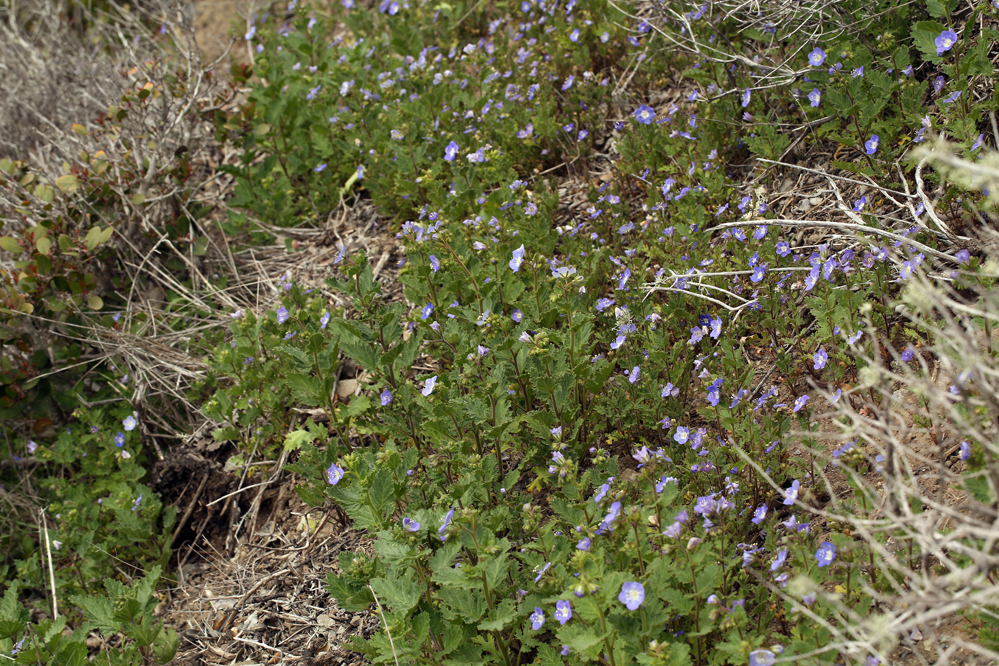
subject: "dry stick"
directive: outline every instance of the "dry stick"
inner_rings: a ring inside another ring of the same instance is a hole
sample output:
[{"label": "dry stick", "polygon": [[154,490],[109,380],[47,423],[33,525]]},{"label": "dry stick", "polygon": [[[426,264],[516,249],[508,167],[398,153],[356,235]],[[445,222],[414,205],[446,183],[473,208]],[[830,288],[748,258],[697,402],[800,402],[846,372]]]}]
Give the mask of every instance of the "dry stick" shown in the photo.
[{"label": "dry stick", "polygon": [[376,594],[371,585],[366,586],[371,592],[375,600],[381,619],[383,626],[389,639],[396,665],[399,666],[398,657],[395,650],[394,643],[380,603]]},{"label": "dry stick", "polygon": [[290,569],[286,568],[271,574],[263,578],[259,581],[235,604],[220,630],[220,633],[225,633],[229,628],[250,596],[266,583],[273,579],[290,572]]},{"label": "dry stick", "polygon": [[194,495],[177,526],[171,540],[171,549],[175,545],[181,531],[190,517],[199,498],[209,478],[209,474],[205,473]]},{"label": "dry stick", "polygon": [[41,522],[44,533],[48,566],[49,570],[52,595],[53,615],[53,620],[59,617],[58,613],[56,587],[54,575],[54,570],[49,538],[47,528],[47,523],[44,508],[41,511]]}]

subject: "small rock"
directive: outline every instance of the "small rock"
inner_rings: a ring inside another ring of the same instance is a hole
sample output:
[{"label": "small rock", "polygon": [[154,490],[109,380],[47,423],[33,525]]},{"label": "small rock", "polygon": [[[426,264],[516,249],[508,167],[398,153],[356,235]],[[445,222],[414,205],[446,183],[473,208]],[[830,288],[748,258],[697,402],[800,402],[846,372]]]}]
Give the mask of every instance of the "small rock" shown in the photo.
[{"label": "small rock", "polygon": [[362,618],[358,615],[353,617],[350,622],[351,626],[356,628],[360,626],[362,622]]},{"label": "small rock", "polygon": [[335,625],[335,620],[331,616],[324,614],[320,614],[316,619],[316,623],[323,627],[331,627]]}]

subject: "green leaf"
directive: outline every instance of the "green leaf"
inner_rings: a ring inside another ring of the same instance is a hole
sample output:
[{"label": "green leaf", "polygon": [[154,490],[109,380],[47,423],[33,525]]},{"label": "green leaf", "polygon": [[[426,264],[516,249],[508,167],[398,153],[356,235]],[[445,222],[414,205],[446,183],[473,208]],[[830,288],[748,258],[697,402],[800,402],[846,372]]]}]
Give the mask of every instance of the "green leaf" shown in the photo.
[{"label": "green leaf", "polygon": [[383,577],[371,580],[371,585],[378,599],[382,605],[391,607],[396,612],[407,612],[417,604],[421,595],[421,588],[417,581],[400,578],[389,578]]},{"label": "green leaf", "polygon": [[927,11],[932,17],[944,19],[948,17],[949,13],[954,11],[957,6],[957,0],[927,0],[926,4],[927,8]]},{"label": "green leaf", "polygon": [[288,373],[285,379],[290,389],[294,398],[305,405],[310,407],[319,405],[325,402],[321,389],[322,385],[319,379],[302,373]]},{"label": "green leaf", "polygon": [[0,248],[13,254],[17,254],[23,251],[23,248],[19,245],[15,239],[9,236],[2,236],[0,239]]},{"label": "green leaf", "polygon": [[207,251],[207,247],[209,243],[209,239],[207,236],[203,236],[196,239],[193,244],[193,253],[197,256],[201,256],[205,255]]},{"label": "green leaf", "polygon": [[304,444],[310,444],[315,439],[313,434],[303,429],[298,429],[287,434],[284,443],[284,451],[292,451],[300,449]]},{"label": "green leaf", "polygon": [[940,64],[945,59],[937,54],[937,49],[934,41],[944,29],[939,23],[932,21],[921,21],[914,24],[911,33],[914,45],[921,53],[924,59],[934,64]]},{"label": "green leaf", "polygon": [[537,654],[535,659],[532,663],[536,666],[564,666],[564,661],[559,651],[551,646],[542,644],[537,647]]},{"label": "green leaf", "polygon": [[100,228],[95,226],[88,231],[85,237],[85,245],[88,251],[93,252],[99,245],[101,241],[102,232]]},{"label": "green leaf", "polygon": [[489,615],[489,619],[481,622],[477,626],[480,631],[501,631],[517,618],[517,614],[514,601],[511,599],[504,599]]},{"label": "green leaf", "polygon": [[488,608],[482,592],[475,590],[465,590],[451,587],[438,590],[435,595],[445,604],[441,609],[446,619],[452,621],[456,619],[468,623],[477,623],[485,614]]},{"label": "green leaf", "polygon": [[72,192],[79,188],[79,182],[77,177],[72,174],[67,174],[58,178],[55,182],[56,187],[62,191],[68,193]]},{"label": "green leaf", "polygon": [[94,294],[89,294],[87,298],[87,303],[89,308],[93,310],[98,310],[102,309],[103,305],[103,301],[98,295]]}]

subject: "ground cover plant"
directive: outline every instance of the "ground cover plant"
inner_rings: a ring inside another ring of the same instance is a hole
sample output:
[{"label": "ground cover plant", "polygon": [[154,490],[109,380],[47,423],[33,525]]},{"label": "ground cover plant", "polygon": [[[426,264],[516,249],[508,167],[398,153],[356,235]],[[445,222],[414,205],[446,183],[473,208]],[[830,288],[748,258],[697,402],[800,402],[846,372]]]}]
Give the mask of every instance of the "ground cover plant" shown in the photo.
[{"label": "ground cover plant", "polygon": [[[965,27],[963,42],[952,29],[995,14],[990,6],[895,8],[881,22],[850,6],[859,21],[837,30],[819,20],[807,42],[792,21],[747,31],[736,12],[715,4],[632,15],[633,9],[586,2],[520,4],[505,13],[388,3],[369,13],[347,3],[335,16],[348,28],[333,39],[321,14],[291,7],[276,33],[250,27],[261,82],[250,95],[235,204],[276,225],[332,220],[344,194],[359,186],[402,221],[397,234],[409,252],[401,275],[411,307],[384,303],[365,254],[343,244],[329,289],[353,300],[339,309],[290,281],[275,311],[233,313],[232,338],[216,352],[216,369],[233,379],[207,405],[223,437],[278,438],[294,421],[281,407],[290,399],[323,415],[284,437],[284,447],[302,452],[291,468],[310,481],[299,493],[314,505],[330,497],[375,538],[376,558],[344,556],[328,590],[345,609],[378,608],[385,631],[355,646],[376,661],[536,663],[772,663],[782,661],[880,663],[899,640],[921,638],[930,616],[903,612],[899,600],[948,567],[957,587],[976,588],[968,561],[924,540],[908,526],[914,516],[935,515],[892,440],[892,392],[876,393],[889,375],[881,349],[937,348],[941,330],[895,306],[900,288],[921,280],[955,280],[966,298],[984,298],[992,279],[937,213],[963,226],[988,208],[988,193],[940,184],[944,195],[931,203],[920,178],[929,156],[917,163],[918,191],[898,169],[911,147],[941,129],[970,156],[981,150],[990,98],[975,92],[974,80],[990,75],[994,31]],[[747,190],[732,167],[750,156],[781,161],[796,143],[839,143],[833,166],[868,180],[870,193],[842,206],[843,221],[788,220],[770,207],[766,180]],[[552,172],[587,168],[610,136],[621,159],[575,217],[555,217],[561,193]],[[865,400],[881,414],[830,452],[811,437],[813,407],[837,410]],[[363,389],[345,401],[336,390],[345,358],[365,370]],[[954,419],[945,435],[929,397],[923,408],[944,451],[969,432]],[[653,106],[656,82],[682,68],[684,95]],[[921,565],[902,573],[886,545],[893,538],[923,553]],[[808,247],[794,233],[823,224],[850,235]],[[981,541],[941,525],[944,540],[985,557]],[[757,378],[751,358],[754,346],[773,362],[778,380]],[[850,491],[829,509],[829,471],[845,476]],[[627,104],[609,94],[627,73],[634,77]],[[982,406],[979,442],[991,448],[992,418]],[[942,474],[938,486],[978,484],[972,462],[966,480]],[[885,503],[892,483],[908,489],[906,501]],[[965,608],[991,615],[978,600]]]},{"label": "ground cover plant", "polygon": [[[238,151],[239,162],[217,167],[234,182],[229,215],[216,226],[234,242],[261,243],[288,227],[328,228],[340,248],[323,291],[284,278],[274,307],[234,307],[218,295],[229,333],[206,356],[209,369],[195,390],[219,440],[247,454],[283,449],[310,505],[332,501],[373,538],[375,555],[344,554],[326,589],[343,609],[378,613],[383,630],[352,646],[378,663],[657,664],[889,663],[898,645],[930,644],[943,662],[959,648],[996,658],[994,519],[997,494],[994,367],[994,185],[992,66],[998,8],[992,5],[818,3],[804,11],[770,3],[754,14],[733,3],[621,5],[601,0],[446,5],[385,1],[371,10],[347,0],[332,9],[289,3],[251,20],[244,38],[255,59],[245,102],[229,113],[210,116],[219,144]],[[341,210],[357,192],[372,198],[406,254],[399,271],[405,298],[387,299],[369,257],[337,226]],[[146,493],[136,466],[104,440],[131,416],[124,408],[85,416],[102,420],[99,460],[116,485],[116,511],[128,517],[129,494]],[[136,558],[163,558],[173,515],[154,503],[137,516]],[[794,200],[791,172],[827,184],[832,206]],[[46,257],[37,232],[7,239],[4,250]],[[91,439],[66,435],[41,451],[74,458]],[[40,557],[27,557],[18,579],[46,588]],[[194,214],[167,239],[197,246]],[[74,586],[72,560],[61,564],[52,588]],[[202,316],[207,299],[177,304],[180,316]],[[93,497],[72,497],[76,510],[93,513]]]}]

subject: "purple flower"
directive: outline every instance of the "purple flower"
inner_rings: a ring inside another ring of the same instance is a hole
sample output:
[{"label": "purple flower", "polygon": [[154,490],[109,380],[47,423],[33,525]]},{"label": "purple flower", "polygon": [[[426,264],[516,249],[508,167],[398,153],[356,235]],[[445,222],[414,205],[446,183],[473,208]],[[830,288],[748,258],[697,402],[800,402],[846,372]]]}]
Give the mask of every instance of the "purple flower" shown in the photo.
[{"label": "purple flower", "polygon": [[814,369],[819,370],[823,369],[827,363],[828,357],[828,353],[823,349],[821,348],[813,355]]},{"label": "purple flower", "polygon": [[945,29],[934,39],[934,43],[937,49],[937,55],[941,56],[952,48],[957,41],[958,37],[954,31]]},{"label": "purple flower", "polygon": [[133,503],[131,510],[134,512],[138,509],[140,505],[143,498],[143,494],[141,492],[139,495]]},{"label": "purple flower", "polygon": [[800,483],[796,478],[790,487],[784,491],[785,498],[782,504],[789,506],[795,503],[798,496],[800,488]]},{"label": "purple flower", "polygon": [[523,262],[525,251],[525,247],[523,244],[512,252],[512,258],[509,262],[509,266],[513,272],[518,272],[520,269]]},{"label": "purple flower", "polygon": [[603,520],[597,531],[598,534],[604,531],[609,530],[613,531],[613,523],[620,514],[621,506],[621,502],[614,501],[611,505],[610,510]]},{"label": "purple flower", "polygon": [[763,264],[757,266],[753,268],[752,274],[750,278],[752,283],[759,283],[764,277],[768,266],[767,264]]},{"label": "purple flower", "polygon": [[605,298],[599,298],[596,303],[596,308],[599,313],[609,307],[613,306],[615,303],[615,299]]},{"label": "purple flower", "polygon": [[523,315],[519,309],[515,309],[511,315],[511,319],[516,323],[520,323],[522,319]]},{"label": "purple flower", "polygon": [[437,273],[441,269],[441,265],[438,259],[435,255],[429,255],[429,259],[432,271]]},{"label": "purple flower", "polygon": [[631,611],[637,610],[645,600],[645,593],[643,585],[637,582],[625,582],[622,586],[618,599],[623,604]]},{"label": "purple flower", "polygon": [[[854,79],[858,77],[862,78],[864,75],[864,66],[861,66],[855,69],[854,68],[852,75]],[[903,72],[910,76],[912,75],[911,64],[907,70]]]},{"label": "purple flower", "polygon": [[451,524],[455,510],[452,506],[445,516],[443,520],[442,524],[438,530],[440,540],[442,542],[446,541],[446,537],[445,533],[446,528]]},{"label": "purple flower", "polygon": [[808,54],[808,60],[809,64],[815,67],[821,66],[825,60],[826,56],[826,52],[820,48],[816,47],[813,51]]},{"label": "purple flower", "polygon": [[872,155],[876,153],[879,145],[879,136],[873,133],[870,138],[864,143],[865,150],[867,155]]},{"label": "purple flower", "polygon": [[572,615],[571,605],[568,600],[560,600],[556,602],[556,610],[554,614],[555,619],[559,621],[560,625],[564,625],[571,619]]},{"label": "purple flower", "polygon": [[289,317],[289,313],[287,309],[283,307],[281,307],[276,311],[277,323],[282,324],[287,321]]},{"label": "purple flower", "polygon": [[429,378],[425,381],[425,386],[421,393],[427,398],[433,391],[435,387],[437,381],[437,377],[436,375]]},{"label": "purple flower", "polygon": [[541,569],[537,576],[535,577],[534,581],[535,583],[539,582],[542,577],[546,571],[550,568],[552,562],[547,562]]},{"label": "purple flower", "polygon": [[445,149],[444,156],[445,161],[453,161],[456,157],[459,151],[459,147],[457,143],[452,140]]},{"label": "purple flower", "polygon": [[970,457],[971,453],[971,449],[970,444],[966,441],[962,441],[960,445],[960,459],[963,461],[967,461]]},{"label": "purple flower", "polygon": [[766,505],[761,505],[754,510],[754,516],[751,521],[754,524],[758,525],[765,519],[768,509]]},{"label": "purple flower", "polygon": [[767,225],[759,225],[754,231],[753,235],[754,239],[758,240],[762,240],[766,236],[767,230]]},{"label": "purple flower", "polygon": [[137,422],[135,418],[131,414],[123,420],[123,426],[126,431],[131,431],[135,429]]},{"label": "purple flower", "polygon": [[813,89],[813,90],[809,92],[808,97],[811,107],[815,108],[820,105],[821,95],[821,91],[817,89]]},{"label": "purple flower", "polygon": [[747,108],[751,100],[751,88],[747,88],[742,95],[742,107]]},{"label": "purple flower", "polygon": [[722,324],[720,317],[710,319],[710,337],[717,340],[720,336]]},{"label": "purple flower", "polygon": [[[118,432],[114,439],[116,447],[120,448],[124,446],[125,442],[125,436],[123,432]],[[34,453],[34,450],[31,446],[35,444],[32,441],[29,445],[29,452]]]},{"label": "purple flower", "polygon": [[321,329],[325,329],[331,319],[331,315],[327,312],[324,312],[320,320],[321,325]]},{"label": "purple flower", "polygon": [[563,656],[567,656],[570,652],[570,647],[567,645],[563,645],[562,649],[560,653]]},{"label": "purple flower", "polygon": [[598,491],[593,498],[595,502],[599,503],[606,495],[610,488],[609,484],[605,483],[606,484],[602,484]]},{"label": "purple flower", "polygon": [[380,395],[381,401],[382,406],[387,406],[392,402],[393,398],[392,394],[387,387]]},{"label": "purple flower", "polygon": [[675,434],[674,435],[674,439],[678,444],[684,444],[688,441],[689,437],[689,429],[686,427],[678,426]]},{"label": "purple flower", "polygon": [[751,651],[750,655],[749,666],[772,666],[775,662],[776,655],[773,651],[762,649]]},{"label": "purple flower", "polygon": [[427,305],[422,308],[421,313],[421,319],[426,320],[430,316],[434,309],[433,303],[428,302]]},{"label": "purple flower", "polygon": [[675,522],[667,528],[663,533],[667,537],[675,539],[679,539],[681,535],[682,531],[682,524],[679,522]]},{"label": "purple flower", "polygon": [[531,622],[532,629],[536,631],[542,627],[545,621],[545,618],[542,610],[538,607],[536,607],[533,613],[528,617]]},{"label": "purple flower", "polygon": [[591,540],[589,537],[585,537],[578,542],[576,548],[582,551],[589,551],[591,544]]},{"label": "purple flower", "polygon": [[952,93],[945,98],[941,100],[941,103],[948,104],[955,102],[962,95],[962,91],[959,90]]},{"label": "purple flower", "polygon": [[914,349],[910,346],[903,351],[901,355],[901,359],[903,362],[907,362],[911,361],[914,357]]},{"label": "purple flower", "polygon": [[867,200],[865,195],[856,200],[852,210],[855,212],[861,212],[866,204]]},{"label": "purple flower", "polygon": [[402,525],[407,531],[414,532],[418,531],[422,525],[420,523],[408,517],[404,517],[402,521]]},{"label": "purple flower", "polygon": [[815,555],[818,562],[818,566],[821,567],[827,566],[833,562],[836,556],[836,549],[835,545],[827,541],[822,543]]},{"label": "purple flower", "polygon": [[333,463],[326,471],[328,483],[333,486],[337,485],[344,476],[344,469]]},{"label": "purple flower", "polygon": [[628,379],[631,384],[635,384],[638,381],[640,372],[640,366],[636,365],[628,375]]},{"label": "purple flower", "polygon": [[632,114],[640,124],[644,124],[647,125],[652,123],[655,118],[655,111],[651,107],[644,105],[640,105]]},{"label": "purple flower", "polygon": [[789,553],[789,549],[785,547],[778,551],[774,560],[771,564],[771,571],[777,571],[785,562]]},{"label": "purple flower", "polygon": [[797,398],[793,406],[792,412],[795,413],[801,410],[809,400],[809,396],[804,395]]},{"label": "purple flower", "polygon": [[962,249],[955,254],[955,258],[959,263],[963,265],[969,263],[970,259],[970,252],[966,249]]}]

